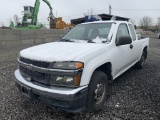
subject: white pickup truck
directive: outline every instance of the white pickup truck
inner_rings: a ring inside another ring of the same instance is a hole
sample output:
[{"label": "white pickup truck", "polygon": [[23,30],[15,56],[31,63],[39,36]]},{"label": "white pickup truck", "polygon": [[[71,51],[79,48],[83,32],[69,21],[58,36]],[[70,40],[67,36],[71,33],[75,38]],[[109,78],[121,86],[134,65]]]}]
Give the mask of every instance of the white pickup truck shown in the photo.
[{"label": "white pickup truck", "polygon": [[93,22],[80,24],[75,27],[70,31],[62,38],[56,42],[48,43],[29,48],[21,51],[19,55],[18,60],[19,68],[15,72],[15,80],[16,84],[22,93],[26,95],[30,98],[35,100],[39,100],[48,105],[52,107],[59,108],[71,112],[79,112],[86,109],[90,112],[95,112],[100,110],[103,106],[106,100],[109,93],[109,86],[112,82],[114,80],[123,73],[130,68],[135,65],[138,69],[142,69],[145,61],[147,57],[147,53],[149,46],[149,38],[144,38],[138,39],[134,29],[130,22],[124,21],[102,21],[100,22]]}]

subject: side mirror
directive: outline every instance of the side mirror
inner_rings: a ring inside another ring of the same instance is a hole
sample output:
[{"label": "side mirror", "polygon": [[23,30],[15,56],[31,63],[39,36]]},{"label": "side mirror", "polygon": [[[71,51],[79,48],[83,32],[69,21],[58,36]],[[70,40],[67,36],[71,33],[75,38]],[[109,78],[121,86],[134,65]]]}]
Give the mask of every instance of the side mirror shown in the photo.
[{"label": "side mirror", "polygon": [[116,42],[116,46],[124,45],[129,44],[133,43],[132,42],[132,40],[130,36],[119,36],[121,37],[117,38]]}]

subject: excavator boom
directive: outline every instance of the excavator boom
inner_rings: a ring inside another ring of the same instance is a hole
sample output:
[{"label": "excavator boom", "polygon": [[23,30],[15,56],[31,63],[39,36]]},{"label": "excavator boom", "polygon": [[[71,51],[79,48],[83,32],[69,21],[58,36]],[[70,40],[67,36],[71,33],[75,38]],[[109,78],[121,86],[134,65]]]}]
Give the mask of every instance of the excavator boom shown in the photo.
[{"label": "excavator boom", "polygon": [[[34,8],[33,16],[32,23],[34,25],[38,24],[37,23],[38,15],[40,4],[40,0],[36,0]],[[55,18],[52,12],[52,7],[49,1],[47,0],[41,0],[46,3],[50,9],[49,17],[47,18],[51,19],[55,19]]]},{"label": "excavator boom", "polygon": [[32,25],[37,25],[38,14],[40,5],[40,0],[36,0],[34,7],[34,9],[32,21],[32,23],[31,21]]},{"label": "excavator boom", "polygon": [[51,11],[52,9],[52,7],[49,1],[47,0],[41,0],[44,1],[49,7]]}]

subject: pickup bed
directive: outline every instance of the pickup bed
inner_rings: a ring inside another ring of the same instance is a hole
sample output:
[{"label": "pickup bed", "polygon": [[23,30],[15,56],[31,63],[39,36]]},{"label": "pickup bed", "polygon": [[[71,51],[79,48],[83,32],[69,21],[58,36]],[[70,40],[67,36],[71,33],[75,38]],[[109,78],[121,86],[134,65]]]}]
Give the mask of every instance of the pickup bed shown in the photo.
[{"label": "pickup bed", "polygon": [[130,22],[122,21],[100,21],[98,22],[93,22],[80,24],[75,27],[65,35],[62,39],[55,42],[49,43],[44,44],[29,48],[21,51],[18,58],[18,62],[19,68],[15,72],[15,80],[16,84],[22,93],[26,95],[30,98],[34,100],[39,100],[54,108],[59,108],[71,112],[78,112],[82,111],[86,109],[91,112],[95,112],[100,110],[103,106],[106,101],[107,96],[110,92],[110,87],[112,82],[119,76],[134,65],[137,69],[142,69],[147,58],[147,52],[149,48],[149,38],[138,39],[134,29]]}]

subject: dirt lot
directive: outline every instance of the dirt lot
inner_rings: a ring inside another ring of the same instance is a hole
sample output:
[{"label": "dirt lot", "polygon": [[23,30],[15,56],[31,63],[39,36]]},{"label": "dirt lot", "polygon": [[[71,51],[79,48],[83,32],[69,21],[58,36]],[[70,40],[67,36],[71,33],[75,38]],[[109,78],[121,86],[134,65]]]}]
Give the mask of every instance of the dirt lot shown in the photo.
[{"label": "dirt lot", "polygon": [[84,112],[76,114],[71,114],[64,111],[52,109],[42,104],[37,101],[31,101],[25,97],[21,95],[17,88],[15,87],[14,80],[14,72],[17,68],[16,61],[16,57],[19,51],[29,46],[22,46],[6,47],[4,48],[0,47],[0,120],[75,120],[83,120],[87,119],[96,120],[119,120],[123,119],[142,120],[160,120],[160,40],[154,35],[150,35],[150,47],[148,59],[146,63],[145,68],[141,70],[139,70],[132,68],[115,80],[112,91],[112,96],[108,100],[103,109],[103,110],[98,113],[94,114],[90,114],[84,111]]}]

